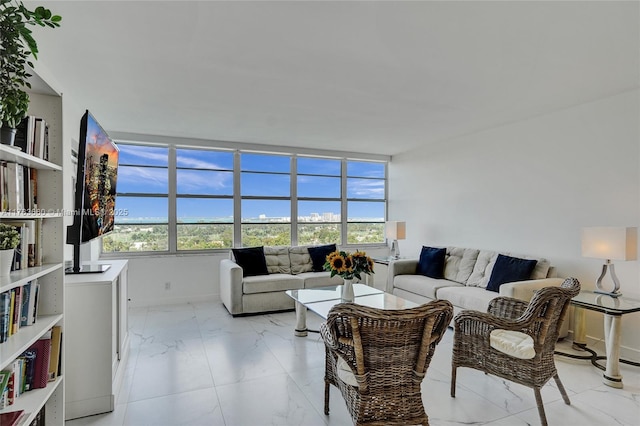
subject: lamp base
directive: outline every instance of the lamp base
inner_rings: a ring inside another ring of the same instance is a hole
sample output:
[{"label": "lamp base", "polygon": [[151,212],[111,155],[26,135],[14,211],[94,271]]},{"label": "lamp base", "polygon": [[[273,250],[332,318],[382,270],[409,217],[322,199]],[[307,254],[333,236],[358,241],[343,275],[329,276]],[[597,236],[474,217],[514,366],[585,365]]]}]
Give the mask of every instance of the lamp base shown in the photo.
[{"label": "lamp base", "polygon": [[399,245],[398,244],[398,240],[396,239],[394,239],[391,244],[390,257],[394,258],[395,259],[399,259],[400,255]]},{"label": "lamp base", "polygon": [[622,296],[622,293],[620,292],[609,292],[604,290],[596,289],[595,288],[594,293],[599,294],[601,294],[609,296],[615,298]]},{"label": "lamp base", "polygon": [[[614,266],[611,261],[607,259],[605,264],[603,264],[601,274],[596,282],[596,288],[594,291],[594,293],[607,295],[613,297],[617,297],[621,296],[620,288],[620,284],[616,274]],[[602,282],[607,272],[609,270],[611,277],[612,281],[614,285],[612,290],[608,291],[603,287]]]}]

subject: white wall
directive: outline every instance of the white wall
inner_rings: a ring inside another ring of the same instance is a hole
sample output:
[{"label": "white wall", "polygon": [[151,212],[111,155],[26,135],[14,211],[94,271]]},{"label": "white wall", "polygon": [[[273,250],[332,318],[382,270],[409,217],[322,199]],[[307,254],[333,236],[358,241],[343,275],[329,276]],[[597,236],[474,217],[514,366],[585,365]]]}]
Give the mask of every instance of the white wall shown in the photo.
[{"label": "white wall", "polygon": [[[640,177],[639,90],[634,91],[446,141],[436,147],[425,147],[393,157],[389,169],[390,219],[407,221],[407,240],[403,242],[403,254],[418,256],[421,245],[452,245],[536,255],[549,258],[560,276],[575,276],[585,289],[593,289],[602,264],[601,260],[581,258],[580,237],[581,228],[589,226],[638,226],[640,215]],[[638,261],[615,263],[624,294],[640,299],[640,275]],[[640,313],[623,316],[623,350],[640,351],[640,335],[634,325],[640,318]],[[588,314],[588,335],[600,339],[603,335],[601,314]],[[633,358],[638,359],[640,354],[636,351]]]}]

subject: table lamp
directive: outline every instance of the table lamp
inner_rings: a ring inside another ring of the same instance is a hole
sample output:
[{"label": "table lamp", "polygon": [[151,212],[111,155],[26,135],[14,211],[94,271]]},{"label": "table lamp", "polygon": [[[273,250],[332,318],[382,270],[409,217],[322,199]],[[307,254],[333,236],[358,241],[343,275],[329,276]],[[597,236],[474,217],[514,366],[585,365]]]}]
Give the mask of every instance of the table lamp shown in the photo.
[{"label": "table lamp", "polygon": [[400,255],[398,240],[405,239],[406,237],[406,223],[399,221],[387,221],[385,224],[385,234],[387,239],[392,240],[391,251],[391,257],[398,259]]},{"label": "table lamp", "polygon": [[[591,227],[582,229],[582,257],[605,259],[600,276],[597,280],[595,293],[604,294],[614,297],[621,296],[619,281],[615,273],[614,264],[610,261],[615,260],[629,261],[637,259],[637,227]],[[602,281],[606,274],[609,269],[614,286],[610,292],[602,287]]]}]

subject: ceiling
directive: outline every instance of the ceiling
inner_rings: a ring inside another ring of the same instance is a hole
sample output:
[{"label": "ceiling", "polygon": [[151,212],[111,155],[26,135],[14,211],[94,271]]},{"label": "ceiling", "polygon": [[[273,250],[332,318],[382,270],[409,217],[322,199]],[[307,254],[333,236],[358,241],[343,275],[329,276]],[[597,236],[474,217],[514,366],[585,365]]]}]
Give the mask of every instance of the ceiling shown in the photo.
[{"label": "ceiling", "polygon": [[[606,1],[531,2],[339,1],[47,1],[45,5],[64,18],[60,29],[35,29],[41,56],[35,65],[44,67],[79,107],[89,109],[108,131],[124,132],[392,155],[419,147],[428,148],[458,136],[639,88],[640,67],[639,3]],[[43,3],[27,1],[32,7]]]}]

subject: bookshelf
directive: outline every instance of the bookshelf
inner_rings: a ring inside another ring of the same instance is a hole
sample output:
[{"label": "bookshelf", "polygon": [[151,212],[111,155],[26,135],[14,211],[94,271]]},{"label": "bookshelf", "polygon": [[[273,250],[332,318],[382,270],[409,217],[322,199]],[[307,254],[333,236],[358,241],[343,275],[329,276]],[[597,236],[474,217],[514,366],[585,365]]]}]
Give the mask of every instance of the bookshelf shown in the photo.
[{"label": "bookshelf", "polygon": [[[12,272],[9,276],[0,277],[0,293],[8,292],[36,279],[40,286],[38,301],[37,321],[32,325],[23,326],[5,342],[0,343],[0,370],[9,368],[23,352],[46,334],[54,326],[60,326],[62,330],[62,341],[60,351],[64,354],[64,263],[63,259],[65,246],[63,192],[65,186],[63,179],[62,95],[47,85],[47,90],[41,90],[37,93],[30,93],[31,100],[28,114],[43,118],[49,124],[49,161],[39,158],[5,145],[0,145],[0,161],[17,164],[37,170],[37,209],[30,211],[0,212],[0,222],[27,220],[42,221],[41,237],[42,264]],[[64,425],[64,355],[61,359],[61,374],[54,380],[47,383],[46,387],[25,392],[11,405],[5,407],[0,412],[25,410],[25,417],[21,420],[21,424],[29,425],[36,417],[39,411],[44,408],[46,425]],[[31,71],[35,79],[42,81],[35,72]]]}]

